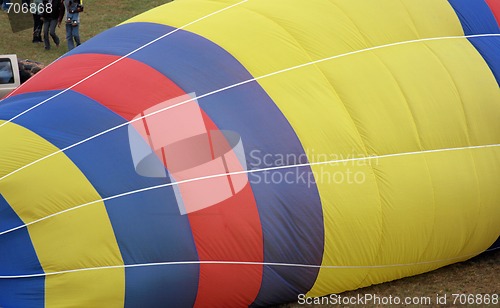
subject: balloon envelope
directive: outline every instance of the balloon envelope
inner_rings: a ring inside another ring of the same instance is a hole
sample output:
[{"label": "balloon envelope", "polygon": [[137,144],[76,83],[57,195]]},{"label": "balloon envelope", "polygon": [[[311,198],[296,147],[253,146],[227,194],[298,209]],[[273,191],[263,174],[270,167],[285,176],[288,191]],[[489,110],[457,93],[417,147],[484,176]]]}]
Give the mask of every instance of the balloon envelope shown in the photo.
[{"label": "balloon envelope", "polygon": [[489,248],[500,236],[500,51],[497,2],[473,0],[367,1],[339,0],[325,1],[265,0],[235,1],[177,0],[136,17],[89,40],[50,65],[0,103],[0,307],[110,306],[261,306],[297,300],[298,294],[317,296],[354,289],[428,271],[473,257]]}]

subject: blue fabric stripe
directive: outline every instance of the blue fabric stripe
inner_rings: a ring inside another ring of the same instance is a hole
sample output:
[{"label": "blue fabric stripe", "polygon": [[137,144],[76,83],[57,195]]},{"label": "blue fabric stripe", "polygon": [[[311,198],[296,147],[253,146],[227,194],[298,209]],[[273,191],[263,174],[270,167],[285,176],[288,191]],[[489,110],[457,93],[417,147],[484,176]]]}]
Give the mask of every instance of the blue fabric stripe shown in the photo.
[{"label": "blue fabric stripe", "polygon": [[[242,138],[249,168],[259,168],[307,161],[301,144],[289,123],[268,95],[258,83],[254,82],[204,98],[199,101],[201,107],[220,129],[236,131]],[[315,186],[308,187],[305,182],[298,182],[283,184],[260,182],[254,177],[252,187],[257,203],[264,236],[264,261],[271,262],[321,264],[324,244],[324,236],[322,210],[318,191]],[[252,78],[249,72],[232,56],[218,46],[199,36],[185,31],[179,31],[130,56],[156,69],[172,80],[186,92],[194,92],[199,95]],[[135,23],[116,27],[94,38],[89,42],[74,50],[69,54],[101,53],[121,56],[158,37],[174,29],[159,24]],[[265,268],[261,290],[255,302],[260,305],[297,300],[297,294],[307,292],[312,286],[317,276],[318,269],[277,267]],[[292,155],[301,161],[274,161],[269,164],[263,164],[262,159],[265,155],[270,155],[276,159],[287,154]],[[306,176],[312,171],[308,167],[303,170]],[[276,171],[277,175],[283,175],[283,171]]]},{"label": "blue fabric stripe", "polygon": [[459,18],[466,35],[485,34],[500,33],[499,27],[494,16],[486,2],[483,0],[449,0],[449,2],[457,14]]},{"label": "blue fabric stripe", "polygon": [[[172,188],[168,187],[106,201],[105,205],[125,264],[132,264],[177,261],[198,261],[197,253],[187,217],[180,215]],[[74,92],[69,91],[15,120],[16,123],[35,132],[60,149],[114,126],[124,123],[124,119],[87,97]],[[166,183],[165,179],[146,178],[138,175],[135,171],[130,152],[127,126],[126,126],[64,152],[76,164],[102,197],[106,197],[134,190]],[[180,306],[192,306],[196,297],[199,272],[199,266],[185,266],[174,269],[178,277],[170,274],[173,270],[165,266],[152,271],[146,267],[126,269],[126,306],[132,306],[139,302],[144,306],[154,306],[162,303],[166,305],[165,299],[178,298]],[[54,91],[18,95],[3,102],[0,112],[0,118],[8,119],[56,93]],[[157,285],[170,286],[163,288],[152,288],[146,294],[137,292],[137,283],[148,285]],[[182,277],[182,284],[178,276]]]},{"label": "blue fabric stripe", "polygon": [[469,40],[475,47],[483,57],[488,65],[492,71],[500,87],[500,37],[478,37],[476,38],[470,38]]},{"label": "blue fabric stripe", "polygon": [[[492,12],[487,3],[483,0],[449,0],[449,1],[459,18],[466,35],[487,34],[500,34],[500,29],[496,20]],[[500,85],[500,37],[478,37],[474,38],[470,38],[469,40],[483,57],[492,71],[499,85]]]},{"label": "blue fabric stripe", "polygon": [[[30,238],[27,228],[23,228],[12,232],[0,235],[0,276],[9,276],[44,273]],[[8,308],[13,307],[43,307],[45,298],[44,295],[45,278],[43,276],[34,278],[0,279],[0,307]],[[13,210],[0,193],[0,232],[5,231],[18,226],[24,224],[17,214]]]},{"label": "blue fabric stripe", "polygon": [[[173,293],[172,290],[180,290],[183,292],[187,290],[197,289],[197,281],[193,284],[193,274],[196,279],[199,268],[197,264],[191,265],[164,265],[141,268],[133,268],[127,269],[127,283],[126,298],[125,302],[127,307],[145,307],[152,308],[156,307],[160,308],[171,307],[194,307],[194,298],[184,298],[185,293]],[[154,294],[155,298],[149,298],[150,294]]]}]

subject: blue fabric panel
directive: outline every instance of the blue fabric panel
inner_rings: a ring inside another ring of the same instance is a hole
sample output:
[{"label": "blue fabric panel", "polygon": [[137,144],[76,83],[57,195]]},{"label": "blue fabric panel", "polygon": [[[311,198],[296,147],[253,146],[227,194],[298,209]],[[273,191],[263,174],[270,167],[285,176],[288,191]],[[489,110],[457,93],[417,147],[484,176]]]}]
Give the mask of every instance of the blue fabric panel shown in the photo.
[{"label": "blue fabric panel", "polygon": [[[106,201],[105,205],[125,264],[136,264],[175,261],[198,261],[197,253],[187,216],[180,216],[173,189],[166,187]],[[80,94],[69,91],[32,111],[16,119],[16,123],[33,131],[59,148],[63,148],[109,128],[124,123],[125,120],[101,105]],[[64,152],[80,169],[103,198],[130,191],[167,183],[165,179],[140,177],[135,171],[131,156],[128,135],[128,126],[116,130]],[[179,297],[183,302],[181,306],[191,306],[196,298],[199,273],[199,266],[181,266],[175,270],[184,279],[188,279],[189,283],[179,284],[177,276],[161,276],[165,271],[153,272],[143,266],[126,270],[126,305],[140,301],[145,306],[161,303],[161,299]],[[51,91],[18,95],[4,101],[0,114],[0,119],[7,119],[58,92]],[[139,298],[132,298],[140,295],[133,291],[137,284],[133,279],[137,279],[144,283],[159,283],[173,286],[169,288],[152,290]]]},{"label": "blue fabric panel", "polygon": [[[127,290],[125,302],[127,307],[145,307],[152,308],[156,307],[160,308],[171,307],[194,307],[195,298],[184,298],[182,293],[174,294],[169,290],[187,290],[198,289],[197,280],[195,283],[191,276],[186,276],[191,272],[193,273],[198,271],[199,266],[195,264],[191,265],[166,265],[152,266],[144,268],[131,268],[127,269],[127,277],[130,281],[127,284]],[[155,294],[156,298],[150,298],[149,294]]]},{"label": "blue fabric panel", "polygon": [[[483,0],[449,0],[449,1],[459,18],[466,35],[489,34],[500,34],[500,29],[496,20],[488,4]],[[488,37],[482,37],[468,38],[480,53],[488,64],[500,86],[500,54],[498,51],[500,47],[500,38],[490,36]]]},{"label": "blue fabric panel", "polygon": [[[10,276],[36,274],[41,274],[43,271],[30,238],[27,228],[23,228],[1,235],[0,236],[0,276]],[[0,307],[6,308],[15,307],[44,307],[44,288],[45,278],[42,276],[33,278],[18,278],[12,279],[0,278]],[[17,214],[13,210],[0,193],[0,232],[2,232],[24,224]]]},{"label": "blue fabric panel", "polygon": [[[315,185],[308,187],[305,182],[293,182],[286,185],[254,181],[251,186],[255,195],[264,235],[264,262],[274,262],[312,264],[320,265],[323,254],[324,236],[322,210],[319,194]],[[256,82],[252,83],[206,97],[198,101],[201,107],[220,129],[235,131],[241,135],[249,168],[254,169],[298,162],[275,162],[263,165],[261,159],[252,159],[252,156],[261,158],[268,154],[275,158],[289,154],[302,159],[301,163],[307,162],[304,150],[290,124],[264,90]],[[195,92],[198,96],[251,78],[250,73],[231,55],[213,43],[195,34],[184,31],[179,31],[163,39],[132,55],[131,58],[142,62],[161,72],[188,93]],[[156,24],[137,23],[127,24],[114,28],[91,40],[92,41],[75,49],[69,54],[101,53],[121,56],[160,36],[170,32],[173,28]],[[297,300],[297,294],[307,292],[316,280],[318,269],[309,269],[289,267],[271,268],[265,267],[261,290],[255,302],[260,305]],[[306,174],[312,171],[307,167]],[[281,296],[276,296],[279,289]]]},{"label": "blue fabric panel", "polygon": [[498,84],[500,85],[500,36],[496,37],[484,37],[468,38],[471,42],[483,57],[489,66],[493,73],[496,79]]},{"label": "blue fabric panel", "polygon": [[4,279],[0,279],[0,307],[5,308],[39,308],[44,307],[45,299],[45,290],[44,292],[45,281],[44,277],[37,277],[33,278]]},{"label": "blue fabric panel", "polygon": [[487,34],[500,33],[499,27],[494,16],[486,2],[483,0],[449,0],[449,1],[459,18],[466,35]]}]

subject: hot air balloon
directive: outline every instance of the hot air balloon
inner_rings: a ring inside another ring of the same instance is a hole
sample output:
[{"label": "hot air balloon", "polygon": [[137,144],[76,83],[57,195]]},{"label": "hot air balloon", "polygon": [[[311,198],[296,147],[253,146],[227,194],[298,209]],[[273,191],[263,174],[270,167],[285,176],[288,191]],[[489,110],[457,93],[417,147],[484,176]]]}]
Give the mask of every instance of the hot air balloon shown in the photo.
[{"label": "hot air balloon", "polygon": [[315,296],[341,292],[421,273],[473,257],[490,248],[500,235],[500,58],[499,1],[489,0],[379,0],[375,1],[331,0],[298,1],[294,0],[177,0],[138,16],[95,37],[58,59],[0,102],[0,307],[159,307],[262,306],[298,300],[298,295]]}]

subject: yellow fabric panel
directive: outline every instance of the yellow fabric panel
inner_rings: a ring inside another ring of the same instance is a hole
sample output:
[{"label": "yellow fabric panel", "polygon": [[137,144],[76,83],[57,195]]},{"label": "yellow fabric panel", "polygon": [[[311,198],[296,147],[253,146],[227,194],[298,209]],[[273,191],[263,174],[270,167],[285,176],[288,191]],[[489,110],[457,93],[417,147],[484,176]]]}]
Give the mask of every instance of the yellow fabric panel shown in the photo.
[{"label": "yellow fabric panel", "polygon": [[[478,222],[477,218],[480,205],[478,181],[473,160],[469,151],[454,151],[448,153],[444,152],[428,155],[427,159],[433,184],[434,199],[436,203],[433,235],[428,247],[423,256],[425,260],[433,260],[460,255],[461,250],[467,245],[471,250],[468,254],[481,251],[487,248],[489,243],[482,239],[470,240],[470,235]],[[450,175],[453,175],[453,181],[450,181]],[[431,249],[438,246],[440,249]]]},{"label": "yellow fabric panel", "polygon": [[[372,268],[366,280],[359,287],[429,271],[448,264],[468,259],[490,246],[497,238],[500,233],[500,217],[498,217],[498,172],[500,171],[499,148],[494,148],[424,154],[413,157],[403,157],[382,159],[376,168],[385,170],[387,185],[381,184],[381,190],[392,189],[391,194],[387,194],[391,204],[398,205],[398,208],[384,208],[384,225],[393,225],[398,232],[391,232],[384,227],[384,239],[381,246],[381,251],[392,251],[392,254],[380,254],[376,264],[416,264],[409,266],[398,266],[390,268]],[[432,200],[422,198],[422,192],[432,190]],[[409,164],[409,160],[422,160],[420,166]],[[417,205],[413,209],[407,207],[411,200]],[[450,173],[455,178],[450,182]],[[429,180],[424,181],[427,172]],[[400,243],[412,243],[407,246]],[[427,181],[429,185],[421,185]],[[409,257],[414,258],[413,263]]]},{"label": "yellow fabric panel", "polygon": [[411,21],[418,36],[418,38],[427,38],[445,36],[459,36],[464,35],[463,29],[457,15],[451,5],[445,0],[417,0],[394,0],[402,3],[411,19]]},{"label": "yellow fabric panel", "polygon": [[[271,97],[291,124],[313,163],[323,154],[345,158],[352,154],[366,156],[475,145],[500,143],[500,130],[491,129],[498,125],[499,90],[492,73],[480,55],[465,38],[394,46],[347,56],[259,80],[260,84]],[[498,234],[499,218],[494,215],[494,204],[500,202],[491,182],[497,181],[498,163],[490,170],[484,163],[499,157],[497,148],[435,153],[379,159],[375,166],[312,166],[315,174],[356,171],[366,175],[366,181],[361,184],[334,183],[316,178],[322,202],[325,225],[325,248],[324,257],[317,281],[308,295],[317,296],[419,273],[465,259],[489,246]],[[256,77],[315,60],[375,46],[430,37],[462,36],[463,30],[455,12],[446,0],[391,0],[369,1],[335,0],[328,1],[252,0],[239,6],[210,17],[185,29],[209,39],[229,52]],[[192,21],[195,12],[197,17],[214,12],[237,1],[183,0],[172,3],[153,13],[144,13],[129,22],[150,21],[180,27]],[[327,266],[359,266],[384,265],[388,267],[331,269]],[[451,230],[458,227],[452,220],[463,222],[465,216],[469,218],[461,231],[451,234]],[[431,261],[404,267],[391,265]],[[447,242],[447,236],[457,240]]]},{"label": "yellow fabric panel", "polygon": [[[489,72],[482,58],[464,38],[452,40],[425,42],[391,47],[342,58],[321,64],[321,68],[335,87],[358,126],[370,151],[374,153],[381,154],[465,146],[469,145],[469,135],[483,136],[479,143],[476,136],[474,144],[494,144],[494,131],[492,125],[500,127],[500,123],[494,119],[499,117],[494,98],[500,94],[492,76],[489,83],[475,81],[482,80],[480,76]],[[433,49],[437,49],[444,53],[447,48],[455,51],[453,57],[437,57]],[[449,66],[453,73],[441,62],[450,62]],[[466,58],[467,65],[462,64]],[[461,79],[459,83],[454,79]]]},{"label": "yellow fabric panel", "polygon": [[[317,165],[312,167],[317,185],[323,192],[327,192],[331,198],[326,198],[322,195],[322,203],[324,214],[325,236],[325,245],[331,245],[324,250],[322,266],[369,266],[374,262],[379,252],[379,243],[382,239],[383,233],[382,207],[380,199],[380,192],[375,180],[375,175],[370,164],[376,164],[376,161],[363,160],[359,161],[337,163],[325,165]],[[322,268],[319,273],[318,280],[325,280],[329,277],[335,277],[335,279],[330,279],[327,284],[318,284],[313,291],[307,294],[313,296],[327,294],[334,292],[340,292],[361,284],[370,270],[366,268]]]},{"label": "yellow fabric panel", "polygon": [[[154,9],[143,13],[129,19],[122,23],[123,24],[134,22],[149,22],[165,24],[165,19],[169,21],[168,25],[178,27],[180,27],[206,16],[211,13],[237,3],[240,1],[234,0],[232,1],[228,0],[223,2],[219,1],[187,0],[177,1],[177,0],[165,4]],[[211,16],[206,19],[211,19]]]},{"label": "yellow fabric panel", "polygon": [[340,58],[321,64],[321,69],[337,91],[339,96],[344,103],[358,130],[367,149],[368,153],[376,155],[404,152],[412,152],[421,150],[421,146],[416,125],[413,120],[412,112],[406,101],[406,96],[400,88],[399,82],[388,68],[374,52],[366,52]]},{"label": "yellow fabric panel", "polygon": [[451,40],[446,43],[440,42],[425,42],[428,47],[440,61],[443,66],[448,72],[450,80],[454,83],[461,102],[464,115],[465,122],[467,126],[469,141],[471,145],[494,144],[499,143],[500,121],[500,110],[498,107],[500,103],[500,92],[498,86],[495,81],[494,76],[483,58],[471,44],[465,39]]},{"label": "yellow fabric panel", "polygon": [[[498,174],[500,174],[500,148],[496,147],[478,151],[472,151],[471,155],[473,156],[478,185],[481,189],[479,194],[480,204],[478,210],[478,219],[473,234],[470,236],[474,239],[482,239],[486,242],[495,242],[494,234],[500,234],[500,218],[498,214],[498,207],[499,203],[498,196],[499,185],[498,178]],[[476,254],[477,250],[471,252]],[[472,250],[477,247],[471,247]]]},{"label": "yellow fabric panel", "polygon": [[124,307],[125,295],[124,289],[125,287],[125,276],[123,268],[112,268],[114,269],[95,270],[69,273],[56,277],[49,277],[46,281],[46,306],[50,308],[55,307],[65,308],[70,307],[78,308],[85,307]]},{"label": "yellow fabric panel", "polygon": [[426,249],[433,232],[435,202],[433,194],[433,184],[425,157],[421,155],[415,156],[404,156],[378,159],[372,163],[377,178],[382,201],[383,210],[382,219],[383,223],[382,234],[377,255],[370,265],[389,265],[381,268],[372,267],[362,283],[355,287],[363,287],[377,282],[390,280],[401,277],[402,273],[409,273],[417,269],[413,266],[395,267],[391,265],[418,263],[422,261],[421,255]]},{"label": "yellow fabric panel", "polygon": [[[323,58],[369,47],[366,43],[364,37],[357,30],[356,26],[346,14],[330,1],[314,1],[308,2],[308,5],[291,5],[285,1],[253,1],[247,5],[243,6],[246,10],[259,15],[272,23],[272,29],[279,29],[281,32],[291,34],[285,38],[293,45],[299,45],[302,50],[306,52],[310,60],[318,60]],[[315,32],[320,32],[320,35],[311,35],[311,29],[316,29]],[[257,45],[256,48],[263,48]],[[252,46],[246,46],[247,49]]]},{"label": "yellow fabric panel", "polygon": [[[405,97],[413,115],[420,138],[423,149],[438,149],[465,146],[469,144],[468,139],[467,125],[459,92],[449,73],[432,51],[423,43],[416,43],[406,45],[396,46],[375,51],[376,54],[392,73]],[[447,46],[456,44],[457,40],[432,41],[432,45],[442,45]],[[470,61],[463,52],[460,51],[452,56],[465,61]],[[475,48],[470,45],[462,44],[464,48]]]},{"label": "yellow fabric panel", "polygon": [[[370,152],[384,154],[498,143],[500,127],[498,103],[500,99],[497,85],[483,59],[466,39],[458,39],[397,46],[334,60],[320,66],[337,90],[357,125]],[[373,264],[408,264],[436,260],[444,260],[457,256],[469,257],[488,247],[499,233],[498,228],[493,226],[498,220],[494,206],[488,201],[485,205],[480,195],[485,191],[493,198],[491,185],[479,185],[477,177],[487,175],[491,182],[495,182],[494,173],[483,169],[481,173],[476,171],[474,157],[487,150],[476,150],[471,154],[466,151],[425,155],[430,162],[413,166],[411,160],[423,158],[399,157],[399,164],[393,159],[380,159],[381,164],[376,166],[384,209],[384,234],[379,255]],[[393,268],[375,268],[359,287],[427,271],[458,260],[449,260],[428,265]],[[414,208],[418,213],[409,208],[416,201],[420,202]],[[475,136],[473,142],[469,141],[469,135]],[[439,58],[434,50],[442,52]],[[400,243],[413,243],[403,247]],[[478,225],[481,231],[475,231]]]},{"label": "yellow fabric panel", "polygon": [[[322,70],[335,88],[357,126],[370,153],[386,154],[499,143],[500,119],[498,105],[500,101],[498,87],[489,69],[482,58],[466,39],[462,39],[416,43],[386,48],[342,58],[319,64]],[[493,198],[492,188],[478,183],[478,178],[485,176],[495,183],[495,174],[483,169],[481,174],[475,169],[476,153],[484,150],[464,151],[426,154],[423,163],[413,164],[412,160],[422,160],[423,157],[382,158],[375,168],[381,194],[383,210],[383,234],[379,254],[372,265],[410,264],[436,260],[446,260],[422,265],[380,268],[372,268],[364,281],[350,288],[356,288],[427,271],[468,258],[487,248],[499,234],[497,225],[500,220],[491,202],[485,202],[480,196],[485,191]],[[330,271],[323,269],[314,288],[308,295],[321,295],[328,284],[322,284],[323,274]],[[412,243],[402,247],[401,243]],[[333,280],[335,275],[327,274]],[[439,57],[434,49],[441,52]]]},{"label": "yellow fabric panel", "polygon": [[[447,71],[433,53],[422,43],[415,43],[377,50],[373,52],[393,76],[393,80],[398,84],[400,90],[395,93],[402,93],[405,99],[399,102],[400,105],[407,105],[411,111],[412,117],[409,121],[414,122],[418,133],[422,149],[438,149],[464,146],[468,144],[467,135],[467,127],[461,106],[460,97],[454,84]],[[370,130],[376,126],[385,126],[372,121],[360,124]],[[385,143],[382,136],[370,141],[381,146]],[[454,44],[449,41],[438,41],[442,44]],[[330,73],[335,66],[336,62],[331,62]],[[363,104],[356,104],[356,108],[363,109]],[[362,74],[364,70],[353,69]],[[377,108],[386,108],[383,103]],[[395,117],[399,114],[394,112],[391,117]],[[358,95],[351,92],[354,97]],[[392,134],[388,129],[387,133]],[[345,61],[350,61],[346,57]]]},{"label": "yellow fabric panel", "polygon": [[[28,226],[28,230],[41,265],[46,273],[113,265],[122,265],[123,261],[103,201],[95,204],[55,216]],[[29,223],[52,214],[92,201],[101,199],[89,181],[63,152],[11,175],[0,182],[0,192],[24,223]],[[45,304],[49,307],[69,307],[71,303],[76,303],[80,306],[104,306],[109,307],[124,306],[124,269],[91,271],[84,273],[71,273],[46,276]],[[59,150],[41,137],[22,127],[9,122],[0,129],[0,153],[0,177],[5,175],[29,163]]]},{"label": "yellow fabric panel", "polygon": [[366,1],[338,0],[329,0],[341,9],[349,17],[365,38],[369,45],[375,46],[428,37],[435,37],[457,35],[463,35],[463,31],[460,22],[453,9],[446,0],[426,0],[422,1],[400,0]]}]

